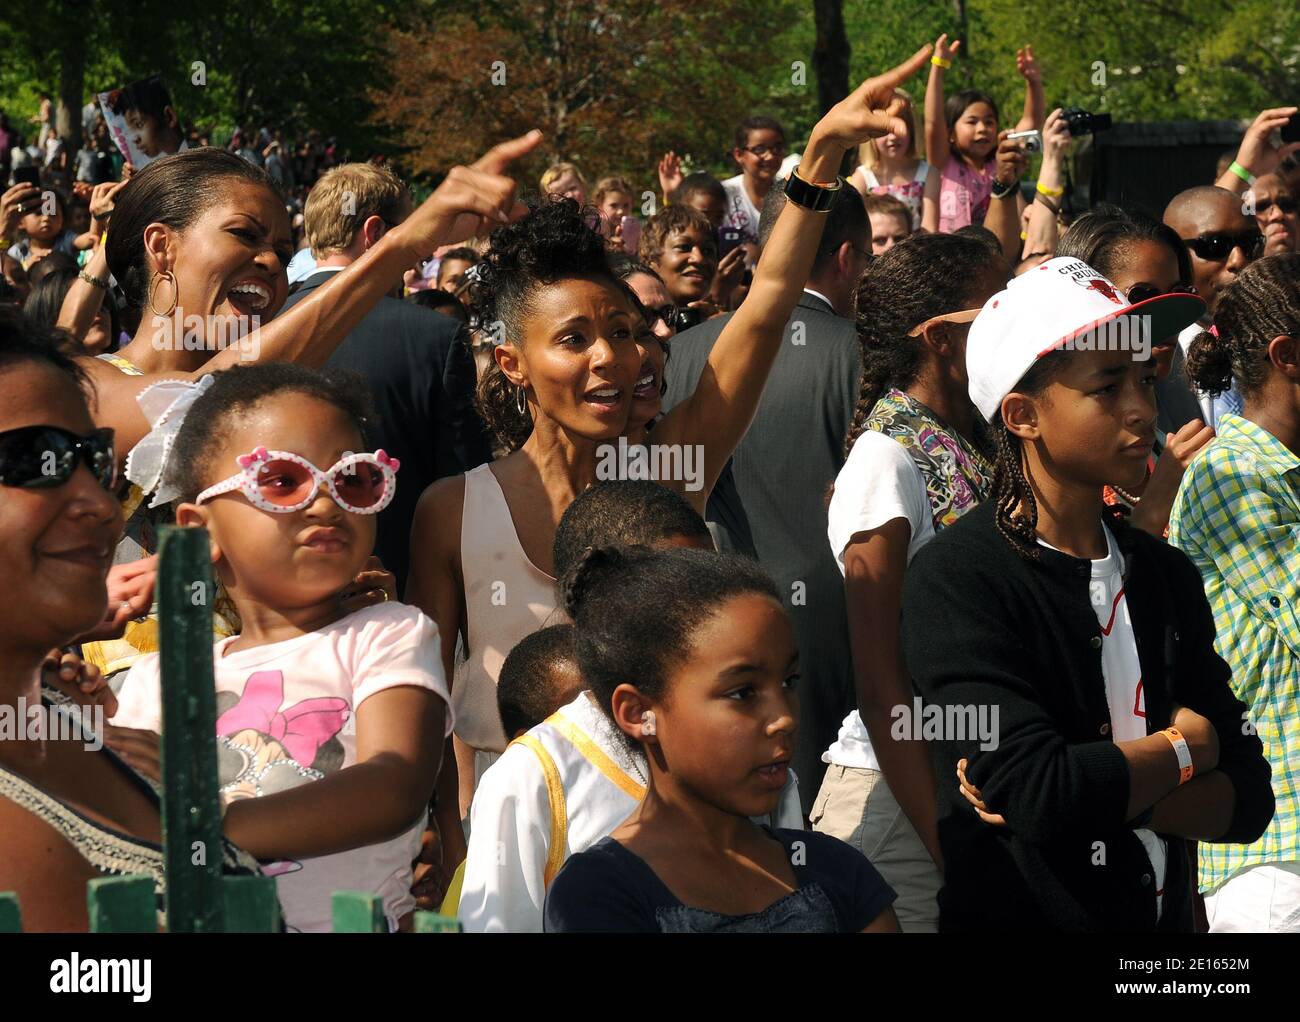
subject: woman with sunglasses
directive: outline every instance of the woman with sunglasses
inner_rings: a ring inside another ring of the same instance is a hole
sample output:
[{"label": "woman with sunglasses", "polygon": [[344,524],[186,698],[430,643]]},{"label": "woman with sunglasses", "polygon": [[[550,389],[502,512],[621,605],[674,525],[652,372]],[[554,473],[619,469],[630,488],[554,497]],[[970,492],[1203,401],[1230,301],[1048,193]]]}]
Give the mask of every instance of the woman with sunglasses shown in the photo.
[{"label": "woman with sunglasses", "polygon": [[[85,399],[86,378],[74,362],[58,352],[57,340],[20,319],[0,317],[0,570],[7,581],[0,596],[0,714],[21,724],[17,734],[0,742],[0,891],[17,891],[24,931],[84,931],[88,928],[86,882],[97,877],[142,874],[152,877],[159,892],[163,889],[160,806],[157,790],[92,735],[73,727],[41,688],[42,661],[49,649],[65,646],[100,622],[108,602],[105,579],[122,526],[122,510],[113,493],[116,460],[111,430],[95,427]],[[223,868],[251,872],[256,864],[230,847],[222,849]],[[22,727],[38,709],[44,730]]]},{"label": "woman with sunglasses", "polygon": [[[339,371],[319,372],[283,363],[230,370],[207,378],[181,424],[162,427],[174,435],[161,493],[177,501],[177,524],[208,529],[215,571],[238,610],[243,631],[214,645],[219,776],[226,836],[271,866],[289,930],[330,931],[332,891],[363,890],[381,896],[391,929],[405,928],[414,909],[411,863],[417,856],[450,719],[436,626],[416,608],[388,601],[350,612],[339,605],[338,594],[362,569],[374,548],[377,515],[393,498],[399,464],[381,450],[365,454],[368,417],[358,377]],[[133,665],[120,692],[116,724],[156,733],[162,724],[158,655],[150,654]]]},{"label": "woman with sunglasses", "polygon": [[[1191,259],[1179,236],[1170,228],[1145,215],[1102,204],[1079,217],[1063,235],[1056,254],[1082,260],[1116,285],[1134,305],[1167,293],[1194,293]],[[1195,391],[1187,384],[1183,369],[1183,354],[1176,337],[1152,338],[1151,354],[1156,366],[1158,416],[1153,450],[1146,480],[1137,487],[1106,487],[1106,502],[1130,508],[1134,525],[1159,537],[1167,532],[1170,510],[1187,464],[1215,435],[1202,419]]]}]

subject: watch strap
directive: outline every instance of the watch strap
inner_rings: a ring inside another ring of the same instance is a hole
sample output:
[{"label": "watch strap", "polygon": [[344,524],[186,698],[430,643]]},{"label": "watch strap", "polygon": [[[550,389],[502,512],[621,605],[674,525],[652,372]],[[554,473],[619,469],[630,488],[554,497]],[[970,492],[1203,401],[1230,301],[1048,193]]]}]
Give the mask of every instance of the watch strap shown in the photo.
[{"label": "watch strap", "polygon": [[834,204],[837,196],[845,184],[843,177],[839,177],[834,187],[828,187],[810,183],[799,175],[796,168],[786,180],[785,191],[788,200],[814,212],[828,212]]}]

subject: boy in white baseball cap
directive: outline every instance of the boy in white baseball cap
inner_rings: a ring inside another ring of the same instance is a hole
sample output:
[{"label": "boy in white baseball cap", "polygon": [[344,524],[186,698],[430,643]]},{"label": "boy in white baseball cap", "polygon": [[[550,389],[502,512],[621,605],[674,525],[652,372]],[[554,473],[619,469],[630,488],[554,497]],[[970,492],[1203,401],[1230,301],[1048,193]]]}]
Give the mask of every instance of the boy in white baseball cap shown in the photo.
[{"label": "boy in white baseball cap", "polygon": [[1134,485],[1144,476],[1156,418],[1152,345],[1197,320],[1204,303],[1193,295],[1163,295],[1132,306],[1112,283],[1078,259],[1055,258],[1016,279],[986,303],[969,330],[966,352],[971,401],[992,425],[998,452],[993,496],[919,551],[905,577],[901,639],[908,668],[925,702],[945,707],[942,720],[966,720],[972,709],[996,722],[992,744],[958,727],[934,745],[945,886],[940,895],[940,930],[1191,930],[1194,875],[1185,840],[1250,842],[1263,832],[1274,810],[1268,768],[1258,738],[1240,725],[1247,708],[1230,692],[1230,668],[1213,650],[1214,626],[1197,571],[1183,553],[1103,512],[1103,484]]}]

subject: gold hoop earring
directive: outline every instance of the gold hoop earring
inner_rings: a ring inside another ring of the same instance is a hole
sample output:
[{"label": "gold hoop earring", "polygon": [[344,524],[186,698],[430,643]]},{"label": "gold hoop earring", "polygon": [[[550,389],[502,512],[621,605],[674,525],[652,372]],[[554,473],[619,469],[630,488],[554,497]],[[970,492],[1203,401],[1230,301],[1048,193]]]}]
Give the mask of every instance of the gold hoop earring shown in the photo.
[{"label": "gold hoop earring", "polygon": [[[151,282],[148,297],[148,303],[150,310],[155,316],[162,317],[170,316],[176,309],[178,302],[178,289],[175,276],[170,270],[164,270],[154,276]],[[155,294],[158,282],[165,279],[172,287],[172,303],[165,311],[159,311],[155,305]]]}]

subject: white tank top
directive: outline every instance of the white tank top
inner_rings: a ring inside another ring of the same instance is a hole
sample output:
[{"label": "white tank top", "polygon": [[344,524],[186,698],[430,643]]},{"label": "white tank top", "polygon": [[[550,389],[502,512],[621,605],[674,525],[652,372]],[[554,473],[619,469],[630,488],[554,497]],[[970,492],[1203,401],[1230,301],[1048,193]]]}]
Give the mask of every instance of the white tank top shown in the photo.
[{"label": "white tank top", "polygon": [[517,642],[545,625],[569,620],[559,608],[555,580],[531,563],[522,548],[502,489],[487,463],[466,473],[460,547],[467,619],[468,654],[462,661],[458,653],[452,691],[456,735],[475,749],[501,753],[507,745],[496,702],[496,684],[503,661]]}]

